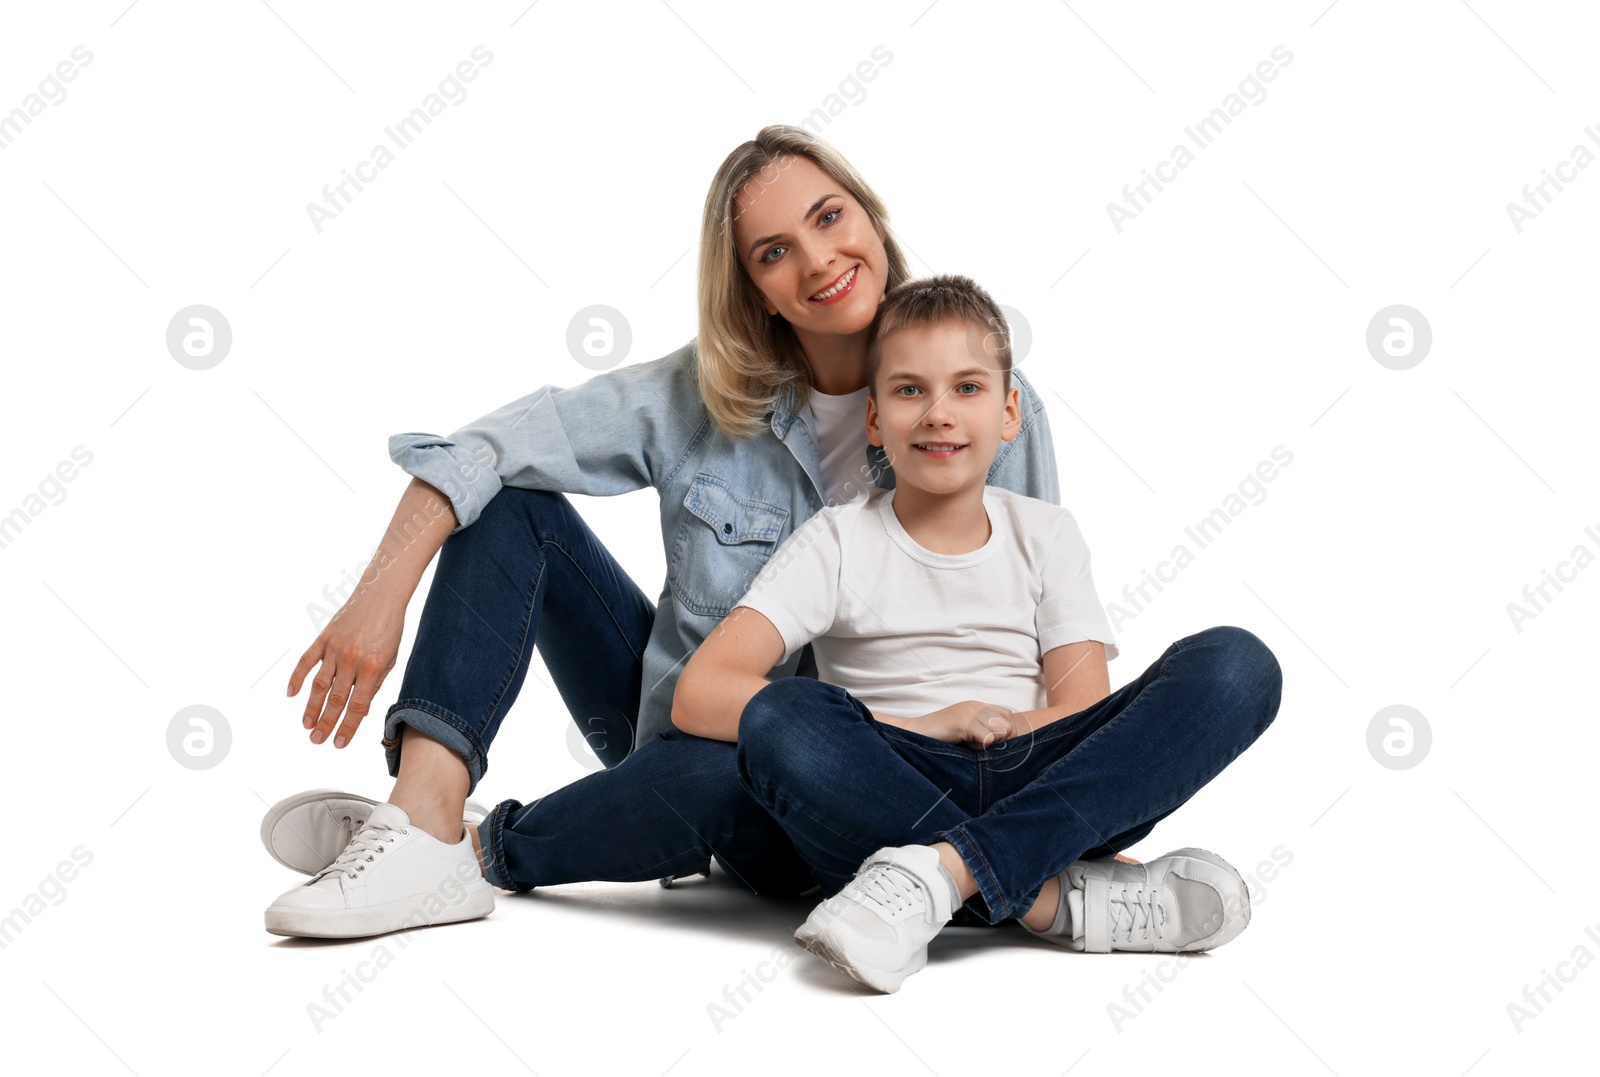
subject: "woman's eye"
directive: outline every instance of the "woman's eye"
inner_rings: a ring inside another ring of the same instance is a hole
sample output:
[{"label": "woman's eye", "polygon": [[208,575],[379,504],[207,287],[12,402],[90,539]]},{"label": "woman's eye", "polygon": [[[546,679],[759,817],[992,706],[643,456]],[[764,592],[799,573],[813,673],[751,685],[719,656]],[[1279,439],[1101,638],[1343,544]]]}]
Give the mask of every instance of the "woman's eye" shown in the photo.
[{"label": "woman's eye", "polygon": [[770,263],[772,259],[772,255],[776,252],[784,250],[782,247],[775,247],[770,249],[762,256],[761,261],[764,263]]},{"label": "woman's eye", "polygon": [[823,214],[822,221],[826,222],[829,217],[836,217],[841,216],[843,212],[843,208],[836,208],[827,211]]}]

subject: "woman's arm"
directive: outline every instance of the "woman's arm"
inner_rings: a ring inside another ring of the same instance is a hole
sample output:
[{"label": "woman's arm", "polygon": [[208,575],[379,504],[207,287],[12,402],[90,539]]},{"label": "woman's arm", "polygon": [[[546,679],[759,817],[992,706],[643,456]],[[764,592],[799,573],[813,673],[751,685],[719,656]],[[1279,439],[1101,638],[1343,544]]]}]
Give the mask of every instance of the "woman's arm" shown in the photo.
[{"label": "woman's arm", "polygon": [[288,696],[296,696],[306,675],[319,665],[303,716],[303,724],[313,729],[312,742],[321,744],[344,716],[334,740],[336,748],[349,744],[389,671],[396,665],[407,606],[427,566],[458,522],[449,500],[420,479],[412,479],[356,589],[299,659],[288,681]]},{"label": "woman's arm", "polygon": [[702,424],[709,421],[698,388],[692,343],[665,357],[600,373],[573,387],[545,386],[510,402],[445,436],[410,431],[389,437],[389,457],[407,473],[428,483],[449,498],[458,519],[457,531],[473,523],[502,486],[600,496],[614,495],[665,483]]}]

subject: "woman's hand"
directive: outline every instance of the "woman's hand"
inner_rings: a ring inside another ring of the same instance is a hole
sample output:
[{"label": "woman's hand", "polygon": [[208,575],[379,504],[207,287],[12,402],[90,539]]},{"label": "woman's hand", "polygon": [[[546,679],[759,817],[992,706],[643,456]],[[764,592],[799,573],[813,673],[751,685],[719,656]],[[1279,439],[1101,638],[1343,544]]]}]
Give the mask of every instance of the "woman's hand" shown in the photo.
[{"label": "woman's hand", "polygon": [[306,674],[320,663],[303,717],[303,725],[312,731],[310,738],[315,745],[324,742],[343,711],[344,720],[333,740],[336,748],[345,747],[354,735],[384,679],[396,663],[403,632],[407,594],[398,593],[392,588],[362,584],[354,591],[299,660],[289,679],[288,696],[297,695]]},{"label": "woman's hand", "polygon": [[983,748],[1006,739],[1019,729],[1014,713],[1006,707],[974,700],[965,700],[918,718],[907,720],[903,727],[948,743],[963,744],[975,749]]}]

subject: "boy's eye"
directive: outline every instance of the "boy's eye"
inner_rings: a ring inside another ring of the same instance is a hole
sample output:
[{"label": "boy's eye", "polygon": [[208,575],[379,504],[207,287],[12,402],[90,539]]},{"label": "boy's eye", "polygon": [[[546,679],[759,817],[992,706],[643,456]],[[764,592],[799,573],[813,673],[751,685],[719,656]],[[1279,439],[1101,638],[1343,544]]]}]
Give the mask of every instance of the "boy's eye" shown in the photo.
[{"label": "boy's eye", "polygon": [[[959,388],[973,387],[975,393],[959,393],[956,395],[973,395],[982,388],[978,383],[968,382],[956,387]],[[918,387],[908,384],[899,387],[894,391],[896,395],[902,395],[900,390],[907,389],[911,389],[915,391]]]}]

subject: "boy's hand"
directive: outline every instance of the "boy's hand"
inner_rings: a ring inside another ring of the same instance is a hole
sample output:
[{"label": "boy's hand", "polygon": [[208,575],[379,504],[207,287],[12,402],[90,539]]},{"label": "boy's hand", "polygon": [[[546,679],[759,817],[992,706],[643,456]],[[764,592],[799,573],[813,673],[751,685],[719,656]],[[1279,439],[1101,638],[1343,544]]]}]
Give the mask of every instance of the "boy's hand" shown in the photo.
[{"label": "boy's hand", "polygon": [[1018,728],[1013,711],[1003,706],[974,700],[965,700],[905,723],[905,727],[924,735],[950,743],[966,745],[975,749],[987,747],[1006,739]]}]

